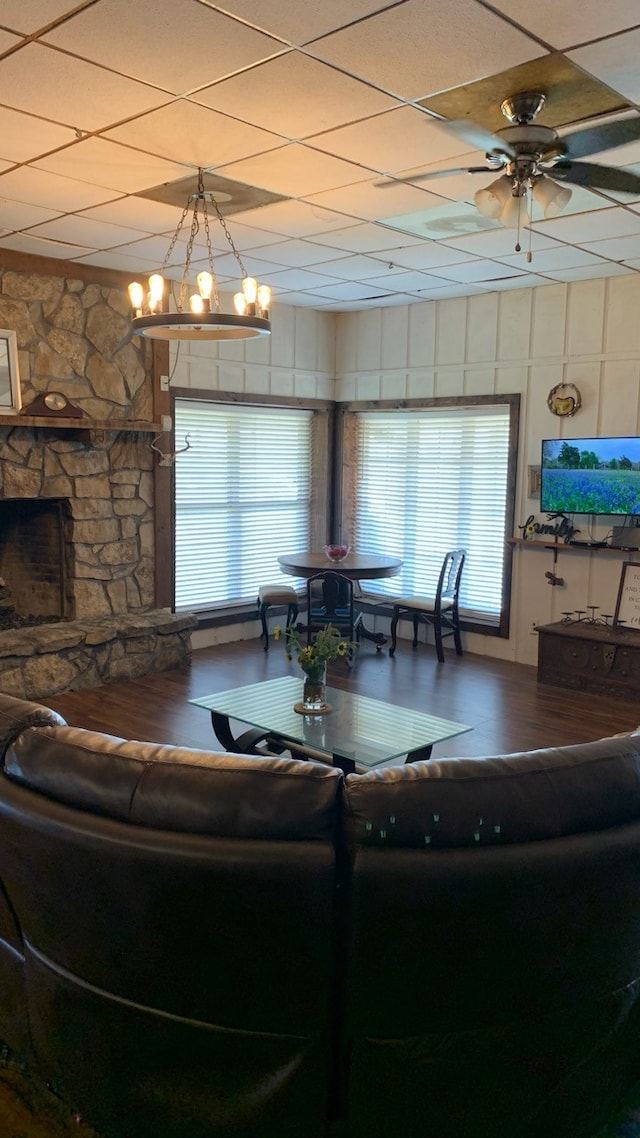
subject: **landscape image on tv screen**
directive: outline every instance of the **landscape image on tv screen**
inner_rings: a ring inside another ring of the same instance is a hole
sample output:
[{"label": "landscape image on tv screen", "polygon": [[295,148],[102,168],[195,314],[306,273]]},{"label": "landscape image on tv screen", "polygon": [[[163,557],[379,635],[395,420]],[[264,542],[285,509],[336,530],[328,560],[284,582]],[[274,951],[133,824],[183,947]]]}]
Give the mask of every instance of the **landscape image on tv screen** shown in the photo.
[{"label": "landscape image on tv screen", "polygon": [[565,440],[545,440],[542,444],[540,503],[541,511],[548,512],[613,515],[640,515],[640,437],[609,437]]}]

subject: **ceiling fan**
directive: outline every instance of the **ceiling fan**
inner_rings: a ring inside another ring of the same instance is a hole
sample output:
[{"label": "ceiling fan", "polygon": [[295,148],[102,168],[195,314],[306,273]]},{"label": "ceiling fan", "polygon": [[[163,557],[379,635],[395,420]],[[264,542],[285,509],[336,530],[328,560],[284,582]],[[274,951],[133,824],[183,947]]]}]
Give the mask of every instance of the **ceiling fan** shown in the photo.
[{"label": "ceiling fan", "polygon": [[528,194],[539,205],[545,218],[557,216],[570,201],[571,191],[564,183],[598,189],[640,194],[640,176],[628,170],[578,161],[585,156],[617,147],[640,139],[640,115],[606,122],[575,131],[562,137],[554,129],[533,123],[546,103],[542,92],[523,92],[510,97],[501,102],[501,111],[511,125],[494,133],[469,120],[442,120],[439,125],[462,141],[486,153],[486,165],[428,172],[409,178],[394,178],[377,184],[382,188],[399,181],[413,184],[420,181],[462,173],[477,174],[493,170],[503,172],[497,180],[474,194],[475,205],[484,215],[499,220],[503,225],[518,228],[529,223]]}]

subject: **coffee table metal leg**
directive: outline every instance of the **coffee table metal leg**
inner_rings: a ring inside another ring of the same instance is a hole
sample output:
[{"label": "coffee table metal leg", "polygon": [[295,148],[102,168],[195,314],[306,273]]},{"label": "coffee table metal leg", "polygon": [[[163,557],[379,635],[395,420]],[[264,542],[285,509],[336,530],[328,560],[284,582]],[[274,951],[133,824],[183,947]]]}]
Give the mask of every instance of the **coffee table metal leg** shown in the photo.
[{"label": "coffee table metal leg", "polygon": [[211,718],[213,730],[218,740],[227,752],[246,754],[265,754],[257,749],[258,742],[268,743],[269,749],[274,754],[282,753],[286,749],[285,745],[280,746],[271,733],[258,728],[251,728],[237,737],[234,736],[231,730],[228,716],[211,710]]},{"label": "coffee table metal leg", "polygon": [[430,759],[432,751],[432,743],[408,753],[404,764],[411,762]]}]

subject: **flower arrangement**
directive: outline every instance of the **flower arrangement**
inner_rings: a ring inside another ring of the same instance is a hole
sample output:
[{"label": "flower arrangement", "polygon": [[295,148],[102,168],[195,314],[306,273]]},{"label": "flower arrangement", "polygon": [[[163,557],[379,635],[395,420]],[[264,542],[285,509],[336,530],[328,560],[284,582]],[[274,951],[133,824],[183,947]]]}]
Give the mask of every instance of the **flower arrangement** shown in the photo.
[{"label": "flower arrangement", "polygon": [[[326,664],[336,658],[346,656],[351,645],[341,637],[340,631],[329,623],[315,634],[311,644],[303,644],[300,632],[294,627],[285,632],[286,654],[287,658],[290,662],[295,651],[298,663],[310,682],[316,684],[323,683]],[[277,641],[283,635],[281,627],[277,627],[274,631],[274,637]]]}]

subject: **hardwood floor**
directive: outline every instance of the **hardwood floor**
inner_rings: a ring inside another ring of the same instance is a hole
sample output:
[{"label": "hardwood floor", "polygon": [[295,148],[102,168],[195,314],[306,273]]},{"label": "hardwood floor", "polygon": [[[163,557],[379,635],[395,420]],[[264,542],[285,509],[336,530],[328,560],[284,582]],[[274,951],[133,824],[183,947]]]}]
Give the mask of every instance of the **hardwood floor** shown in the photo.
[{"label": "hardwood floor", "polygon": [[[640,725],[640,689],[636,703],[538,684],[534,667],[467,654],[460,658],[447,650],[445,664],[438,664],[433,646],[421,645],[414,651],[408,641],[400,641],[395,658],[365,642],[351,672],[342,660],[330,664],[328,684],[471,725],[473,730],[434,747],[434,757],[491,755],[593,740]],[[100,688],[60,694],[41,701],[59,712],[70,724],[132,739],[162,742],[204,749],[218,749],[207,711],[187,703],[190,698],[287,674],[302,675],[295,663],[287,664],[282,644],[273,643],[267,654],[257,639],[194,651],[191,669],[187,673],[169,672],[109,684]]]}]

